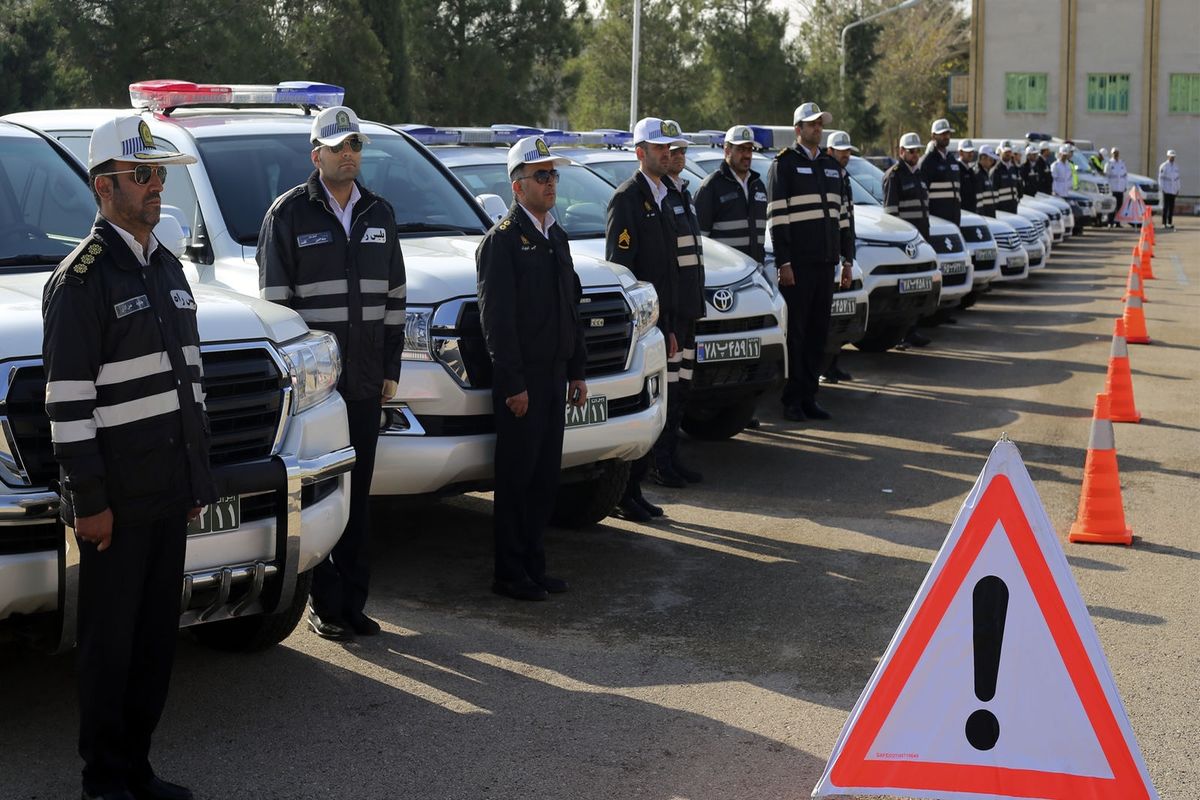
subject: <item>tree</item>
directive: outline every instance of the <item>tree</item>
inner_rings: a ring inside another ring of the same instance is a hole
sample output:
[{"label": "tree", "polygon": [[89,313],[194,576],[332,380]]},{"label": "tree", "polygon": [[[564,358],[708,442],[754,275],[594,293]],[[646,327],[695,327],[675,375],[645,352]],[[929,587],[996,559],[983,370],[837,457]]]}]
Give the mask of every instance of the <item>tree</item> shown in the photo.
[{"label": "tree", "polygon": [[840,48],[840,32],[845,26],[879,9],[872,5],[863,7],[855,0],[805,0],[807,15],[801,26],[798,41],[805,49],[807,64],[805,73],[807,93],[803,99],[813,101],[834,115],[834,128],[848,131],[859,147],[873,143],[879,133],[878,101],[866,90],[877,61],[876,46],[880,30],[875,24],[860,25],[847,33],[846,76],[844,83],[839,79],[843,55]]},{"label": "tree", "polygon": [[63,37],[54,8],[44,0],[0,0],[0,74],[6,78],[0,84],[0,113],[49,107],[67,102],[69,96],[69,84],[57,58],[57,53],[61,50]]}]

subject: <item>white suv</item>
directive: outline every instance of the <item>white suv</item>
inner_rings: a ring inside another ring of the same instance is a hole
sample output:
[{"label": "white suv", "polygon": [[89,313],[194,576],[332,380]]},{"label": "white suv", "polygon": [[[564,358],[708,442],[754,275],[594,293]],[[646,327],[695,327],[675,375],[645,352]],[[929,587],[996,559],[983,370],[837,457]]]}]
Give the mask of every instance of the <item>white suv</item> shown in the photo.
[{"label": "white suv", "polygon": [[[376,495],[442,495],[489,488],[493,475],[494,425],[490,394],[491,365],[483,340],[476,299],[475,249],[491,223],[470,195],[423,145],[389,125],[363,122],[372,144],[363,150],[360,180],[393,204],[407,272],[407,330],[398,398],[384,407],[372,491]],[[275,197],[307,179],[312,170],[309,137],[313,106],[340,104],[342,90],[324,85],[264,87],[152,83],[131,86],[131,99],[164,108],[143,114],[154,137],[198,159],[182,179],[169,181],[162,202],[180,208],[188,237],[184,258],[200,279],[258,296],[255,248],[264,213]],[[569,415],[563,454],[563,478],[554,519],[561,525],[584,525],[601,520],[618,502],[631,462],[648,451],[664,425],[666,356],[663,338],[655,326],[659,306],[654,288],[636,281],[629,271],[598,259],[575,256],[584,296],[580,309],[587,325],[589,404],[582,414]],[[60,110],[16,115],[68,144],[85,145],[92,128],[112,111]],[[228,90],[213,101],[213,88]]]},{"label": "white suv", "polygon": [[[278,643],[293,630],[304,610],[312,568],[335,546],[349,514],[349,472],[355,458],[348,439],[344,404],[334,390],[341,370],[334,337],[309,331],[296,312],[215,287],[192,284],[197,303],[207,409],[212,426],[211,462],[224,496],[190,526],[181,589],[181,626],[191,626],[200,640],[228,649],[255,649]],[[42,289],[51,271],[90,231],[96,208],[83,168],[67,150],[37,132],[0,119],[0,634],[30,638],[59,651],[74,645],[79,549],[58,520],[58,467],[53,458],[42,362]],[[155,230],[165,245],[178,249],[181,228],[171,219]],[[181,167],[169,167],[169,183],[180,178]]]}]

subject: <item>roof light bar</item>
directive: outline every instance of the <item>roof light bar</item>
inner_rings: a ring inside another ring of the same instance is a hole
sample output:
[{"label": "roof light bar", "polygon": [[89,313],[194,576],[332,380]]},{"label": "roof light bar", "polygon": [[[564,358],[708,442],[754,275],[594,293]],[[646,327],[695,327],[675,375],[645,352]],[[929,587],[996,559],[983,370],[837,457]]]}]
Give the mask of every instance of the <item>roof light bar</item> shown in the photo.
[{"label": "roof light bar", "polygon": [[692,145],[710,146],[713,141],[712,135],[706,132],[684,132],[680,135]]},{"label": "roof light bar", "polygon": [[795,127],[789,126],[749,125],[754,134],[755,140],[760,147],[770,150],[782,149],[789,146],[796,141]]},{"label": "roof light bar", "polygon": [[721,147],[724,143],[725,131],[713,130],[706,130],[708,129],[700,131],[701,134],[707,134],[709,137],[709,145],[716,147]]},{"label": "roof light bar", "polygon": [[305,81],[286,81],[276,85],[216,84],[201,84],[169,79],[137,82],[129,85],[130,100],[133,107],[159,111],[188,106],[239,105],[305,105],[321,107],[340,105],[344,99],[345,91],[342,87]]},{"label": "roof light bar", "polygon": [[441,129],[431,126],[416,124],[403,124],[395,126],[425,145],[456,144],[460,142],[460,132],[452,129]]}]

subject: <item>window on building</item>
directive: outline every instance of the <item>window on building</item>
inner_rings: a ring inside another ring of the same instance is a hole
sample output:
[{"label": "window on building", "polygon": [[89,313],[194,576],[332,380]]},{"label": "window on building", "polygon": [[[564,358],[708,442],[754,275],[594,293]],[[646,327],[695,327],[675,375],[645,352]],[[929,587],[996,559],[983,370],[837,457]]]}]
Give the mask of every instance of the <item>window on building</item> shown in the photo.
[{"label": "window on building", "polygon": [[1097,113],[1129,113],[1130,78],[1129,74],[1098,74],[1094,73],[1088,75],[1087,86],[1087,111]]},{"label": "window on building", "polygon": [[1194,114],[1200,114],[1200,73],[1179,73],[1170,75],[1169,90],[1169,113]]},{"label": "window on building", "polygon": [[948,107],[952,109],[966,109],[969,105],[971,87],[969,75],[965,74],[954,74],[949,77]]},{"label": "window on building", "polygon": [[1036,112],[1045,113],[1047,109],[1047,73],[1006,73],[1006,112]]}]

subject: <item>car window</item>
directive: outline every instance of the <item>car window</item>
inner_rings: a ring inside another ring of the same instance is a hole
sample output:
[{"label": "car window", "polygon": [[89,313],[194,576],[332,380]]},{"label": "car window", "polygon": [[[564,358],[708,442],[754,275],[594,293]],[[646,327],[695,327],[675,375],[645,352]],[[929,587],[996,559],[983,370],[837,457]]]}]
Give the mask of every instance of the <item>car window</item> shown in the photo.
[{"label": "car window", "polygon": [[[200,138],[198,146],[231,237],[242,245],[255,246],[264,215],[275,198],[308,179],[313,170],[307,133]],[[372,133],[372,142],[363,149],[360,182],[389,201],[393,207],[400,232],[485,232],[481,218],[467,198],[415,147],[401,136]]]},{"label": "car window", "polygon": [[[586,166],[614,186],[618,186],[633,175],[637,170],[637,163],[634,159],[625,160],[585,161]],[[685,166],[681,174],[682,179],[688,181],[693,193],[699,186],[705,176]]]},{"label": "car window", "polygon": [[[577,238],[601,236],[605,233],[607,206],[614,190],[612,185],[582,166],[568,165],[557,168],[560,174],[554,216],[571,237]],[[505,163],[466,165],[452,168],[452,172],[464,183],[473,194],[488,193],[497,194],[508,203],[512,202],[511,182],[507,178]]]},{"label": "car window", "polygon": [[861,205],[878,206],[882,204],[860,181],[858,176],[851,175],[852,202],[856,205]]},{"label": "car window", "polygon": [[86,183],[62,155],[43,140],[23,137],[0,137],[0,267],[41,265],[50,267],[70,253],[89,232],[97,210],[92,194]]},{"label": "car window", "polygon": [[[876,202],[871,204],[881,204],[883,200],[883,190],[882,183],[883,171],[864,159],[851,157],[846,169],[857,182],[859,186],[871,195]],[[855,202],[859,202],[856,195]]]}]

